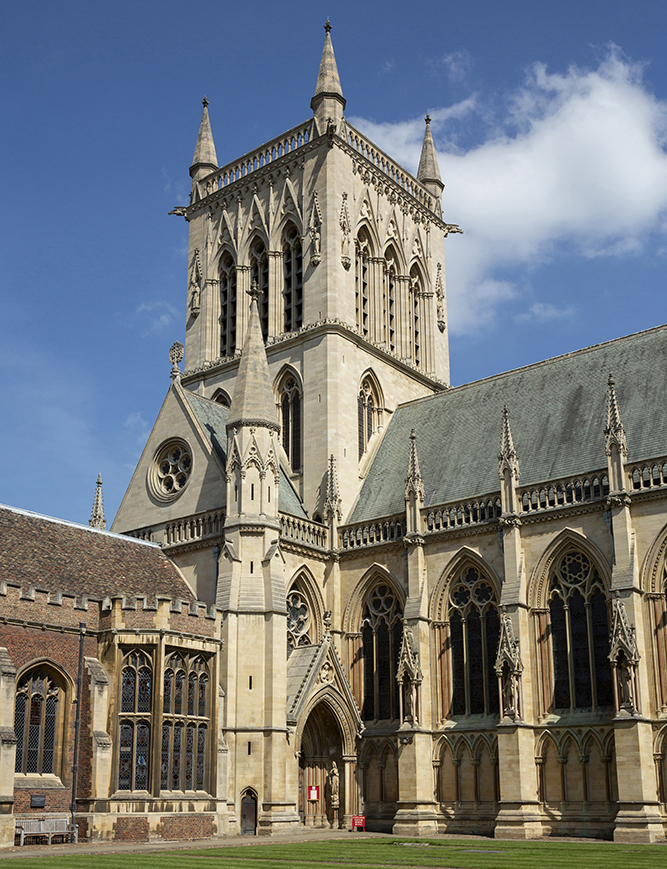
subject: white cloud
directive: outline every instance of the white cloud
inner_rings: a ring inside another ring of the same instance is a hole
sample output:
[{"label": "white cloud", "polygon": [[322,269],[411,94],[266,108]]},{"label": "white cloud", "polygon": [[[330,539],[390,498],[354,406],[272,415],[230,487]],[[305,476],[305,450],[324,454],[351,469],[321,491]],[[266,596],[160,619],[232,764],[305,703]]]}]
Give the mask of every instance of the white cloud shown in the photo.
[{"label": "white cloud", "polygon": [[143,334],[153,333],[163,331],[170,327],[180,320],[180,313],[173,305],[161,300],[156,301],[144,302],[140,304],[136,311],[137,315],[141,316],[147,322]]},{"label": "white cloud", "polygon": [[466,49],[461,49],[443,56],[440,63],[446,68],[450,81],[457,82],[462,81],[473,66],[472,58]]},{"label": "white cloud", "polygon": [[559,308],[550,303],[536,302],[526,311],[516,316],[515,320],[518,322],[525,322],[532,321],[545,322],[564,319],[567,319],[574,315],[575,311],[574,306],[567,306],[563,308]]},{"label": "white cloud", "polygon": [[[623,57],[614,46],[594,71],[572,67],[564,73],[548,73],[543,64],[534,64],[521,87],[504,97],[504,116],[495,118],[476,94],[454,106],[431,111],[442,177],[447,186],[443,202],[447,220],[460,224],[466,233],[455,238],[455,254],[448,259],[448,286],[451,326],[454,332],[475,331],[493,318],[498,305],[510,298],[520,298],[520,289],[506,280],[506,269],[535,266],[549,260],[561,242],[586,258],[635,256],[645,249],[650,232],[664,233],[667,204],[667,104],[650,93],[642,79],[644,67]],[[418,163],[423,131],[422,119],[395,124],[370,124],[361,120],[352,121],[414,171]],[[482,128],[479,144],[464,150],[456,148],[458,122],[469,124],[472,119]],[[527,316],[544,320],[550,309],[532,307]]]}]

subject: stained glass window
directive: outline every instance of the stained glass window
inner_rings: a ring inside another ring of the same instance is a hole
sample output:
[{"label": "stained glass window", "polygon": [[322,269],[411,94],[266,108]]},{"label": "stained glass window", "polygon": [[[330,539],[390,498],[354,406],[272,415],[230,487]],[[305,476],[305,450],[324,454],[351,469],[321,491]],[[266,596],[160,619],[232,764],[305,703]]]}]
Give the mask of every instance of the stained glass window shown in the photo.
[{"label": "stained glass window", "polygon": [[296,588],[292,588],[287,597],[287,652],[288,658],[295,647],[309,645],[312,641],[310,634],[310,615],[308,602],[304,594]]},{"label": "stained glass window", "polygon": [[611,667],[608,658],[610,647],[607,602],[603,581],[596,567],[584,553],[572,549],[561,557],[551,572],[549,584],[549,607],[551,646],[553,665],[553,709],[594,708],[613,705]]},{"label": "stained glass window", "polygon": [[205,660],[201,656],[184,657],[174,654],[167,658],[165,674],[165,692],[163,706],[163,719],[161,757],[161,790],[188,791],[204,789],[206,736],[206,716],[209,704],[207,699],[208,679]]},{"label": "stained glass window", "polygon": [[474,567],[465,567],[453,581],[449,593],[449,639],[451,678],[450,716],[499,714],[499,695],[494,667],[498,649],[500,628],[496,593],[490,581]]},{"label": "stained glass window", "polygon": [[283,446],[294,472],[299,471],[302,465],[301,438],[301,393],[296,379],[292,376],[288,376],[282,379],[279,390],[281,413],[281,433]]},{"label": "stained glass window", "polygon": [[149,658],[144,652],[135,650],[126,655],[121,678],[121,718],[120,722],[118,790],[149,790],[150,748],[150,722],[144,719],[152,710],[152,670]]},{"label": "stained glass window", "polygon": [[64,694],[62,684],[48,672],[41,669],[27,673],[19,680],[15,703],[14,729],[17,740],[15,768],[16,773],[43,775],[56,773],[56,752],[59,740],[58,729],[62,727],[62,701]]},{"label": "stained glass window", "polygon": [[283,252],[283,271],[284,285],[283,289],[284,307],[284,331],[288,332],[296,330],[302,326],[303,318],[303,299],[302,248],[301,239],[295,227],[290,224],[284,233]]},{"label": "stained glass window", "polygon": [[398,716],[398,683],[396,679],[396,672],[400,647],[402,609],[392,589],[386,583],[379,583],[370,593],[363,611],[361,628],[364,665],[364,698],[362,706],[362,717],[367,720],[394,719]]}]

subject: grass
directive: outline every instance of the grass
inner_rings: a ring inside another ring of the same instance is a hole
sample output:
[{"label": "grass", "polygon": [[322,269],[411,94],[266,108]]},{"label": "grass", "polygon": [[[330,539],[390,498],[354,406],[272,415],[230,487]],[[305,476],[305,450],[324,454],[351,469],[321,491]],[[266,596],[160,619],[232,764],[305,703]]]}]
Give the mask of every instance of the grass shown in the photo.
[{"label": "grass", "polygon": [[357,867],[361,869],[406,869],[410,867],[430,867],[436,869],[569,869],[578,866],[593,869],[661,869],[667,861],[667,850],[659,845],[630,845],[594,842],[583,843],[550,841],[528,842],[464,839],[430,841],[387,838],[381,839],[320,841],[295,844],[281,843],[153,852],[52,856],[46,853],[27,857],[7,858],[0,861],[0,869],[105,869],[245,869],[323,869]]}]

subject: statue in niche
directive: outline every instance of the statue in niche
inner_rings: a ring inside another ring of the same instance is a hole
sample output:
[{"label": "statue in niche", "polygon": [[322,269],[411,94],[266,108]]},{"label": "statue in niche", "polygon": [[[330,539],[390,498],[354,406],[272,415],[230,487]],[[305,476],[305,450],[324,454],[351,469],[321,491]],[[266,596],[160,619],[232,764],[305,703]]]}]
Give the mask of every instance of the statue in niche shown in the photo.
[{"label": "statue in niche", "polygon": [[201,296],[200,288],[193,276],[190,287],[190,310],[193,317],[197,317],[200,312]]},{"label": "statue in niche", "polygon": [[329,775],[329,785],[331,805],[331,809],[338,809],[340,804],[340,778],[336,762],[332,760],[331,768]]}]

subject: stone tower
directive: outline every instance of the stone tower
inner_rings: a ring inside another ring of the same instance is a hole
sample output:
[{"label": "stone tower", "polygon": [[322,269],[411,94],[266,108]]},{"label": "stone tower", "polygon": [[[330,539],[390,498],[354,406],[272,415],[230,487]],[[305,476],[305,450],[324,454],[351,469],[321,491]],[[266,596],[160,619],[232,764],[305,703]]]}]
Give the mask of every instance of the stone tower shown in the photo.
[{"label": "stone tower", "polygon": [[189,223],[189,259],[184,388],[229,405],[239,367],[238,355],[248,328],[250,310],[248,291],[253,280],[259,287],[258,314],[267,353],[270,381],[281,426],[280,458],[310,517],[322,519],[326,494],[323,483],[331,454],[335,455],[340,479],[343,517],[348,514],[388,416],[400,402],[438,391],[448,384],[449,370],[443,246],[444,236],[459,229],[442,221],[442,186],[428,117],[417,179],[409,174],[346,121],[344,98],[327,21],[326,36],[309,119],[244,156],[218,168],[206,101],[193,162],[191,204],[177,210]]}]

